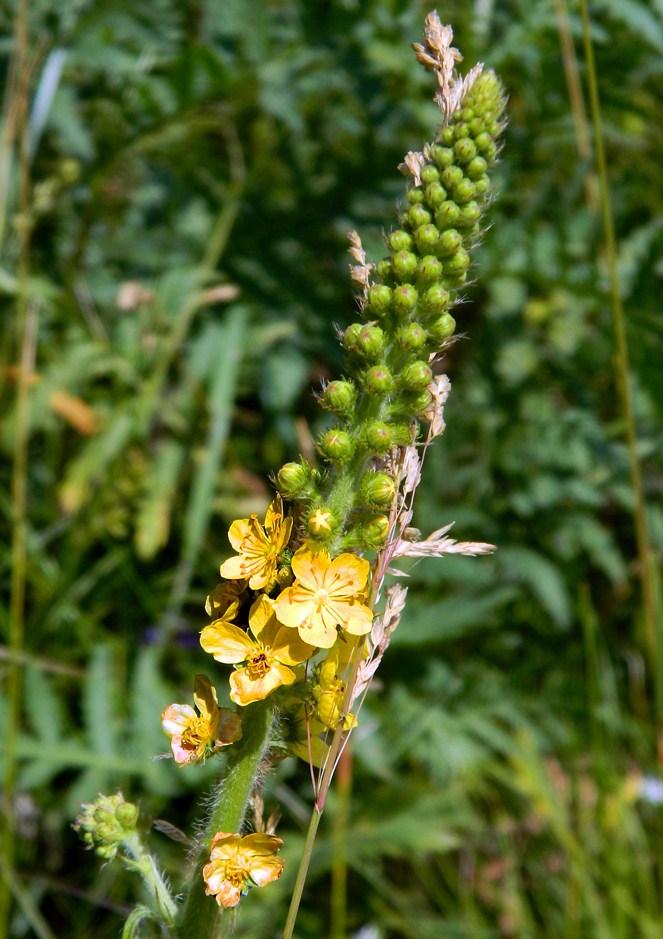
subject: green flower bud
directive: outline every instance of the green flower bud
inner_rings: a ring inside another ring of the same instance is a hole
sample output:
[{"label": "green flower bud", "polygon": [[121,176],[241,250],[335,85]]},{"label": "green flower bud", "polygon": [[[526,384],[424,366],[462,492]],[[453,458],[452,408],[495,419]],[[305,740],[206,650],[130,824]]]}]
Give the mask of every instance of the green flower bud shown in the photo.
[{"label": "green flower bud", "polygon": [[409,413],[417,417],[424,417],[432,403],[432,393],[427,389],[422,389],[415,395],[408,398]]},{"label": "green flower bud", "polygon": [[469,123],[470,136],[476,140],[476,138],[483,130],[483,120],[480,118],[475,116]]},{"label": "green flower bud", "polygon": [[118,806],[115,813],[115,816],[120,825],[126,830],[131,831],[135,830],[139,815],[138,807],[134,804],[125,802]]},{"label": "green flower bud", "polygon": [[385,456],[392,447],[392,432],[390,426],[384,422],[376,421],[372,421],[366,427],[363,435],[366,447],[373,454],[379,456]]},{"label": "green flower bud", "polygon": [[447,192],[441,184],[440,182],[434,182],[427,187],[425,193],[426,204],[434,210],[446,200],[447,196]]},{"label": "green flower bud", "polygon": [[320,399],[322,406],[335,413],[343,415],[349,415],[352,411],[356,402],[357,396],[357,391],[354,385],[350,381],[342,380],[336,380],[327,385]]},{"label": "green flower bud", "polygon": [[436,246],[439,235],[438,229],[431,224],[421,226],[415,230],[414,237],[418,250],[422,253],[427,253],[432,251]]},{"label": "green flower bud", "polygon": [[460,216],[460,207],[454,202],[449,200],[444,202],[435,213],[435,222],[438,228],[442,230],[448,227],[454,227],[457,223]]},{"label": "green flower bud", "polygon": [[369,311],[379,317],[384,315],[388,312],[391,302],[391,290],[388,286],[382,285],[373,285],[368,289],[367,306]]},{"label": "green flower bud", "polygon": [[417,290],[410,284],[404,284],[394,289],[393,296],[392,306],[397,315],[402,316],[409,314],[416,306],[418,298]]},{"label": "green flower bud", "polygon": [[463,164],[467,164],[477,156],[477,150],[474,141],[467,137],[465,137],[458,140],[454,146],[454,154],[457,162]]},{"label": "green flower bud", "polygon": [[[437,246],[438,254],[442,257],[446,257],[455,253],[462,244],[462,236],[456,229],[446,229],[440,236]],[[446,272],[446,264],[445,269]]]},{"label": "green flower bud", "polygon": [[445,276],[450,276],[455,277],[466,272],[470,264],[470,257],[468,253],[464,248],[460,247],[456,252],[444,261],[444,270]]},{"label": "green flower bud", "polygon": [[424,194],[422,188],[416,188],[408,190],[406,196],[411,205],[423,203],[424,199]]},{"label": "green flower bud", "polygon": [[455,332],[456,323],[453,317],[447,312],[445,312],[431,323],[428,328],[429,337],[436,346],[440,345]]},{"label": "green flower bud", "polygon": [[276,477],[276,483],[279,490],[283,495],[289,498],[294,498],[301,495],[308,486],[311,479],[311,468],[306,464],[302,464],[294,462],[289,462],[282,466]]},{"label": "green flower bud", "polygon": [[488,133],[484,131],[475,138],[475,143],[478,151],[489,163],[495,158],[497,149],[492,137]]},{"label": "green flower bud", "polygon": [[432,183],[439,181],[440,175],[439,170],[433,164],[426,164],[421,168],[420,176],[422,183],[426,186]]},{"label": "green flower bud", "polygon": [[461,207],[458,222],[459,227],[466,229],[471,228],[481,219],[481,209],[476,201],[471,201]]},{"label": "green flower bud", "polygon": [[441,180],[444,186],[449,190],[454,190],[464,177],[462,169],[455,165],[451,165],[444,170],[441,176]]},{"label": "green flower bud", "polygon": [[429,316],[435,317],[446,311],[449,305],[450,300],[450,296],[448,291],[440,285],[434,285],[427,290],[423,296],[422,300],[424,309]]},{"label": "green flower bud", "polygon": [[477,156],[470,161],[465,171],[468,178],[474,181],[485,175],[487,168],[487,162],[483,157]]},{"label": "green flower bud", "polygon": [[452,147],[455,139],[454,134],[453,127],[447,126],[441,129],[440,136],[440,143],[446,148]]},{"label": "green flower bud", "polygon": [[424,389],[429,385],[432,380],[432,371],[428,365],[420,361],[414,361],[405,366],[399,376],[399,386],[408,391],[419,391]]},{"label": "green flower bud", "polygon": [[307,528],[309,535],[315,539],[324,541],[335,534],[339,527],[339,520],[331,510],[325,507],[318,507],[310,512],[307,521]]},{"label": "green flower bud", "polygon": [[360,529],[362,540],[367,548],[377,550],[384,546],[388,536],[390,527],[389,518],[385,515],[375,515],[361,524]]},{"label": "green flower bud", "polygon": [[418,268],[418,260],[416,255],[409,251],[399,251],[392,259],[392,267],[395,277],[400,283],[411,281]]},{"label": "green flower bud", "polygon": [[363,327],[363,324],[359,323],[354,323],[347,327],[343,334],[342,342],[346,350],[352,352],[356,352],[356,344],[357,338]]},{"label": "green flower bud", "polygon": [[490,187],[490,181],[488,175],[483,175],[477,179],[474,183],[476,190],[477,194],[483,195],[489,191]]},{"label": "green flower bud", "polygon": [[354,445],[349,433],[338,427],[330,429],[322,434],[318,440],[316,446],[318,451],[322,457],[331,462],[345,463],[352,457],[354,450]]},{"label": "green flower bud", "polygon": [[365,372],[363,376],[363,384],[368,394],[380,396],[387,395],[394,389],[394,379],[390,371],[385,367],[380,365],[376,365]]},{"label": "green flower bud", "polygon": [[412,237],[406,232],[402,230],[395,230],[389,237],[389,247],[393,252],[408,251],[412,248]]},{"label": "green flower bud", "polygon": [[428,339],[427,333],[419,323],[410,323],[398,328],[396,335],[396,340],[398,344],[403,350],[410,351],[415,351],[424,347]]},{"label": "green flower bud", "polygon": [[363,503],[380,508],[385,508],[391,505],[396,494],[397,488],[395,480],[387,473],[383,472],[374,472],[366,475],[362,482],[360,495]]},{"label": "green flower bud", "polygon": [[385,333],[380,327],[373,325],[364,325],[356,336],[355,345],[355,350],[365,358],[370,360],[374,360],[380,357],[386,348],[387,341],[387,337]]},{"label": "green flower bud", "polygon": [[423,205],[414,205],[409,209],[404,218],[404,221],[414,230],[423,225],[429,224],[432,219],[431,213],[425,209]]},{"label": "green flower bud", "polygon": [[432,255],[427,255],[421,259],[418,265],[417,282],[417,287],[424,287],[437,282],[441,279],[443,271],[441,263],[438,258]]},{"label": "green flower bud", "polygon": [[459,183],[453,190],[453,196],[456,203],[462,205],[471,201],[474,199],[477,193],[476,187],[474,183],[468,179],[464,178]]},{"label": "green flower bud", "polygon": [[469,127],[465,122],[459,122],[454,125],[453,132],[455,141],[465,138],[469,137],[470,132]]},{"label": "green flower bud", "polygon": [[379,261],[377,265],[377,273],[381,280],[387,283],[392,280],[391,258],[386,258]]},{"label": "green flower bud", "polygon": [[449,147],[443,147],[435,144],[431,149],[431,156],[434,161],[440,170],[443,170],[454,163],[454,150]]}]

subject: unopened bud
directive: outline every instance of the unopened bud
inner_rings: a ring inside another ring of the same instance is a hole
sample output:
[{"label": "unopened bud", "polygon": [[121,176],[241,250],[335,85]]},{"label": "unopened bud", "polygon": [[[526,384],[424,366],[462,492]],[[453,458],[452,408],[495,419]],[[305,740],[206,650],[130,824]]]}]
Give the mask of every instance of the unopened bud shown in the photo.
[{"label": "unopened bud", "polygon": [[310,535],[315,538],[324,540],[335,532],[338,527],[338,520],[331,510],[323,507],[313,510],[309,516],[307,522],[307,528]]},{"label": "unopened bud", "polygon": [[118,806],[115,812],[115,816],[120,825],[126,830],[131,831],[135,829],[138,819],[139,814],[138,807],[131,803],[124,802]]},{"label": "unopened bud", "polygon": [[353,323],[347,327],[343,334],[342,341],[345,348],[351,352],[356,352],[356,344],[357,338],[363,327],[363,323]]},{"label": "unopened bud", "polygon": [[391,505],[396,494],[397,488],[395,480],[388,474],[384,472],[367,473],[362,482],[361,491],[361,497],[364,502],[375,507],[385,508]]},{"label": "unopened bud", "polygon": [[381,365],[376,365],[366,371],[363,377],[363,384],[367,393],[373,396],[384,396],[389,394],[394,388],[394,379],[390,371],[385,367]]},{"label": "unopened bud", "polygon": [[331,428],[320,436],[316,445],[319,453],[330,462],[344,463],[350,459],[354,450],[354,445],[351,437],[347,432],[339,428]]},{"label": "unopened bud", "polygon": [[476,186],[471,180],[464,178],[459,183],[453,190],[453,195],[454,199],[458,204],[462,205],[471,201],[474,199],[477,193]]},{"label": "unopened bud", "polygon": [[457,163],[466,164],[476,157],[477,153],[476,145],[468,136],[457,141],[454,146],[454,153]]},{"label": "unopened bud", "polygon": [[452,127],[447,126],[441,129],[440,136],[440,140],[441,144],[445,147],[452,147],[454,142],[454,132]]},{"label": "unopened bud", "polygon": [[409,314],[416,307],[418,296],[417,290],[410,284],[404,284],[394,289],[392,302],[393,308],[397,315],[401,316]]},{"label": "unopened bud", "polygon": [[368,424],[364,433],[364,440],[369,451],[374,454],[380,456],[386,455],[392,447],[392,433],[389,425],[383,422],[377,421],[373,421]]},{"label": "unopened bud", "polygon": [[470,257],[467,251],[461,247],[451,256],[444,260],[444,272],[446,276],[456,277],[466,272],[470,264]]},{"label": "unopened bud", "polygon": [[449,292],[440,285],[434,285],[427,290],[423,296],[423,305],[426,312],[429,316],[436,316],[447,310],[450,300]]},{"label": "unopened bud", "polygon": [[462,121],[455,124],[453,128],[453,132],[454,140],[457,141],[463,138],[469,137],[470,132],[467,123]]},{"label": "unopened bud", "polygon": [[428,224],[418,227],[414,232],[414,237],[418,250],[423,254],[432,252],[435,248],[439,235],[438,229],[432,224]]},{"label": "unopened bud", "polygon": [[342,380],[336,380],[327,385],[320,399],[322,406],[334,413],[345,415],[349,414],[352,410],[355,404],[357,397],[357,391],[354,385],[350,381]]},{"label": "unopened bud", "polygon": [[365,358],[369,360],[374,360],[380,357],[386,348],[387,341],[387,337],[385,333],[380,327],[372,325],[364,325],[357,335],[355,343],[355,350]]},{"label": "unopened bud", "polygon": [[388,286],[382,285],[373,285],[368,289],[367,308],[371,313],[379,317],[387,313],[389,309],[391,301],[391,290]]},{"label": "unopened bud", "polygon": [[424,199],[424,194],[422,188],[415,188],[407,191],[407,197],[408,201],[411,205],[423,203]]},{"label": "unopened bud", "polygon": [[304,492],[310,480],[310,467],[294,462],[289,462],[282,466],[276,477],[276,481],[278,488],[283,495],[287,497],[296,497]]},{"label": "unopened bud", "polygon": [[393,252],[408,251],[412,248],[412,238],[405,230],[395,230],[389,237],[389,247]]},{"label": "unopened bud", "polygon": [[377,273],[381,280],[382,280],[386,283],[392,282],[392,274],[391,261],[389,258],[385,258],[377,263]]},{"label": "unopened bud", "polygon": [[486,194],[490,188],[490,181],[488,175],[483,175],[476,180],[474,184],[476,189],[477,194],[481,196]]},{"label": "unopened bud", "polygon": [[441,181],[447,190],[453,190],[461,181],[464,177],[462,169],[455,165],[451,165],[444,170],[441,177]]},{"label": "unopened bud", "polygon": [[440,260],[433,255],[427,255],[421,259],[418,265],[417,278],[417,286],[420,288],[436,283],[442,277],[443,269]]},{"label": "unopened bud", "polygon": [[395,278],[401,283],[408,282],[412,280],[418,268],[418,260],[416,255],[409,251],[399,251],[392,259],[392,267]]},{"label": "unopened bud", "polygon": [[443,314],[427,326],[430,339],[437,344],[441,344],[455,332],[456,323],[453,317],[448,312]]},{"label": "unopened bud", "polygon": [[432,220],[432,214],[422,205],[416,204],[409,209],[404,218],[408,225],[410,227],[414,230],[423,225],[430,224]]},{"label": "unopened bud", "polygon": [[439,181],[440,177],[440,173],[437,167],[431,164],[424,165],[420,172],[420,176],[422,183],[426,186]]},{"label": "unopened bud", "polygon": [[362,538],[367,547],[374,549],[379,549],[384,545],[388,537],[390,527],[389,518],[385,515],[376,515],[362,523],[360,531]]},{"label": "unopened bud", "polygon": [[435,221],[438,228],[442,230],[456,225],[460,216],[460,207],[454,202],[448,199],[438,208],[435,214]]},{"label": "unopened bud", "polygon": [[454,163],[454,152],[452,148],[436,145],[431,148],[431,156],[434,161],[440,170],[443,170]]},{"label": "unopened bud", "polygon": [[427,387],[430,383],[432,379],[432,370],[424,362],[414,361],[405,366],[399,376],[399,386],[408,391],[418,391]]},{"label": "unopened bud", "polygon": [[474,181],[475,181],[485,174],[487,169],[487,161],[482,157],[476,156],[471,161],[465,170],[467,177]]},{"label": "unopened bud", "polygon": [[428,337],[426,332],[420,324],[416,323],[409,323],[399,328],[396,334],[396,340],[398,344],[403,350],[410,351],[415,351],[424,347],[427,341]]},{"label": "unopened bud", "polygon": [[[462,236],[456,229],[447,229],[441,234],[437,245],[437,249],[439,256],[445,258],[455,253],[462,245]],[[445,272],[446,270],[446,261],[445,263]]]},{"label": "unopened bud", "polygon": [[447,192],[439,181],[433,183],[426,188],[426,202],[430,208],[434,210],[446,200],[447,196]]},{"label": "unopened bud", "polygon": [[481,209],[476,201],[471,201],[461,207],[458,222],[459,227],[465,229],[472,228],[480,220],[481,214]]}]

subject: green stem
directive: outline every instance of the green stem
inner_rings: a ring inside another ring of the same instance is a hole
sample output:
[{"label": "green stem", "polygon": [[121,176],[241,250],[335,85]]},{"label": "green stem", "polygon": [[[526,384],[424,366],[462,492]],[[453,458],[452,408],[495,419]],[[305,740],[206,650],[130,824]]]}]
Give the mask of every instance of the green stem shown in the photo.
[{"label": "green stem", "polygon": [[179,935],[181,939],[212,939],[218,926],[219,918],[219,908],[213,898],[206,896],[202,874],[203,868],[209,861],[210,844],[214,835],[219,831],[235,833],[240,831],[260,771],[262,759],[267,748],[274,716],[273,703],[268,699],[251,705],[243,711],[243,738],[229,749],[226,771],[213,796],[213,802],[199,846],[198,853],[184,904]]},{"label": "green stem", "polygon": [[616,241],[610,201],[607,166],[601,124],[601,114],[587,0],[581,0],[580,5],[583,24],[583,34],[594,136],[605,244],[609,273],[616,351],[615,364],[617,384],[626,426],[626,434],[631,480],[635,501],[634,517],[644,612],[647,656],[654,687],[656,725],[663,719],[663,683],[658,639],[656,601],[651,560],[652,556],[647,520],[645,499],[637,448],[637,435],[629,371],[629,358],[625,318],[622,302],[616,252]]}]

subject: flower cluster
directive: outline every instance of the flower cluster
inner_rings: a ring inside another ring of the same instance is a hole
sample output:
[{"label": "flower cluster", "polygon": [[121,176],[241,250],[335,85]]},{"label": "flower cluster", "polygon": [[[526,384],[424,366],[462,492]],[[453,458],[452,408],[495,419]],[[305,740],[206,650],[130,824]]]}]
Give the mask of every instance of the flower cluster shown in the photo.
[{"label": "flower cluster", "polygon": [[[261,521],[257,515],[232,521],[228,535],[234,554],[219,567],[223,580],[207,599],[206,609],[212,620],[200,633],[201,648],[217,662],[230,667],[228,695],[239,711],[218,707],[216,692],[206,677],[197,675],[194,691],[195,706],[172,704],[163,711],[162,723],[178,765],[198,762],[239,739],[257,703],[269,698],[279,707],[281,735],[277,745],[321,768],[326,763],[332,734],[337,743],[357,722],[350,709],[368,687],[401,614],[406,590],[391,586],[381,616],[373,612],[390,560],[407,554],[481,553],[493,546],[455,543],[442,528],[425,541],[413,542],[407,534],[422,461],[415,446],[424,422],[427,442],[444,431],[443,408],[450,382],[435,369],[457,326],[450,311],[469,275],[470,251],[481,234],[480,221],[489,190],[488,172],[496,160],[504,101],[500,80],[477,65],[462,79],[454,69],[461,56],[451,45],[452,33],[433,13],[427,18],[424,42],[415,46],[418,60],[437,75],[436,99],[443,117],[436,141],[406,155],[401,169],[409,179],[399,227],[387,236],[388,255],[376,265],[368,262],[357,233],[350,233],[351,276],[357,286],[361,320],[347,327],[340,338],[346,354],[346,376],[323,387],[319,402],[333,418],[315,441],[320,469],[303,460],[284,465],[276,475],[277,494]],[[234,907],[250,886],[262,886],[279,877],[284,863],[275,855],[282,842],[273,834],[240,835],[221,831],[211,840],[211,857],[203,872],[206,888],[222,908]],[[368,551],[378,552],[373,565],[361,555]],[[294,505],[288,514],[283,497]]]}]

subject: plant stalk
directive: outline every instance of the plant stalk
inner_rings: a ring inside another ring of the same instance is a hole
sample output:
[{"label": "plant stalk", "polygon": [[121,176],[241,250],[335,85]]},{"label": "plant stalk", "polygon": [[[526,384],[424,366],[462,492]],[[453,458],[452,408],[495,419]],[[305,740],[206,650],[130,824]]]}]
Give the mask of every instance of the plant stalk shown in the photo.
[{"label": "plant stalk", "polygon": [[229,749],[226,770],[213,795],[213,803],[201,837],[198,843],[198,852],[183,907],[179,935],[180,939],[213,939],[219,924],[219,908],[214,899],[206,895],[202,872],[205,865],[209,862],[211,841],[217,832],[238,833],[241,829],[256,782],[259,776],[263,758],[269,743],[270,732],[274,718],[273,704],[268,698],[252,705],[243,711],[243,737]]}]

